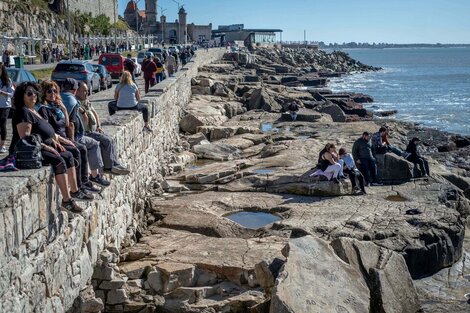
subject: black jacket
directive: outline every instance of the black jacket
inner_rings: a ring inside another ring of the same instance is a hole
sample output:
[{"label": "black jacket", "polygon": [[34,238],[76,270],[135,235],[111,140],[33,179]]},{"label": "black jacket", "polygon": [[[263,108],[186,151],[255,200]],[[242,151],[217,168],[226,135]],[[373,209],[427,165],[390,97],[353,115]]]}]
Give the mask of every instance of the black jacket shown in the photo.
[{"label": "black jacket", "polygon": [[370,141],[366,141],[362,137],[355,141],[352,149],[352,153],[354,160],[363,159],[374,159],[374,157],[372,151],[372,147]]}]

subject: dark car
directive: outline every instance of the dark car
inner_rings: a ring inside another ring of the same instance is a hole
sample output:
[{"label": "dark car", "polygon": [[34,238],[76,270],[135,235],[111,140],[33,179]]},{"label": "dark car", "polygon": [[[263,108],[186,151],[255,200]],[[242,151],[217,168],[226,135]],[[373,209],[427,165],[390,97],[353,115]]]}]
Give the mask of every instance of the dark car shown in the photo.
[{"label": "dark car", "polygon": [[30,81],[36,83],[38,82],[31,72],[28,71],[23,68],[6,68],[7,72],[14,86],[18,86],[20,84],[24,82]]},{"label": "dark car", "polygon": [[110,74],[107,70],[105,66],[96,64],[92,64],[93,68],[97,74],[99,74],[100,77],[101,89],[104,89],[111,88],[113,84],[112,82],[112,78]]},{"label": "dark car", "polygon": [[101,88],[100,80],[100,76],[94,70],[92,64],[85,61],[74,60],[72,61],[62,61],[58,63],[52,74],[51,80],[55,81],[60,85],[64,82],[66,78],[72,78],[78,81],[82,81],[86,83],[91,93],[95,91],[99,92]]}]

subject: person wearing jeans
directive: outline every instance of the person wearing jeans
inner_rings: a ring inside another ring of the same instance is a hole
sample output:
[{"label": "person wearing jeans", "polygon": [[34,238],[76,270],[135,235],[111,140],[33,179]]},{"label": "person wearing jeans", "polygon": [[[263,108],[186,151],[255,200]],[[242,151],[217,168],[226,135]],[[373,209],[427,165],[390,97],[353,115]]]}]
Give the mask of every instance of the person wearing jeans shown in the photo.
[{"label": "person wearing jeans", "polygon": [[352,150],[352,154],[354,159],[365,179],[367,185],[379,186],[383,184],[378,183],[377,176],[377,164],[372,152],[372,147],[370,141],[371,136],[369,132],[364,132],[361,137],[354,142]]},{"label": "person wearing jeans", "polygon": [[1,65],[0,68],[0,153],[4,153],[8,151],[5,146],[4,146],[7,134],[7,126],[6,128],[7,121],[11,107],[11,103],[14,91],[14,87],[9,77],[4,65]]},{"label": "person wearing jeans", "polygon": [[[348,175],[350,179],[352,187],[353,193],[359,190],[362,194],[366,194],[364,178],[360,171],[356,167],[354,160],[351,154],[347,153],[344,148],[339,148],[339,158],[340,158],[339,162],[343,167],[343,171],[340,175],[344,173]],[[359,187],[357,186],[357,182],[359,182]]]},{"label": "person wearing jeans", "polygon": [[139,89],[132,81],[132,76],[128,71],[124,71],[120,79],[120,83],[116,86],[114,100],[115,98],[116,102],[110,102],[108,105],[109,114],[112,115],[117,111],[122,110],[136,110],[142,112],[144,121],[144,126],[143,130],[149,132],[153,132],[152,131],[148,123],[149,121],[149,114],[147,105],[139,102],[141,98]]}]

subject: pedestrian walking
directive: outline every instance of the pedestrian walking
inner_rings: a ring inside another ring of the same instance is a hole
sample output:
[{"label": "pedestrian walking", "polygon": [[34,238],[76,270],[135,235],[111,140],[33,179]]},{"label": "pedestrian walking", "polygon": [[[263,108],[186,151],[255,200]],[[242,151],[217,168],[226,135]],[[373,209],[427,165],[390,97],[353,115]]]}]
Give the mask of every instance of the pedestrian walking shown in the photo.
[{"label": "pedestrian walking", "polygon": [[0,153],[4,153],[8,151],[4,146],[7,134],[7,126],[6,128],[7,121],[11,107],[11,103],[14,92],[14,87],[11,81],[4,65],[1,65],[0,68]]}]

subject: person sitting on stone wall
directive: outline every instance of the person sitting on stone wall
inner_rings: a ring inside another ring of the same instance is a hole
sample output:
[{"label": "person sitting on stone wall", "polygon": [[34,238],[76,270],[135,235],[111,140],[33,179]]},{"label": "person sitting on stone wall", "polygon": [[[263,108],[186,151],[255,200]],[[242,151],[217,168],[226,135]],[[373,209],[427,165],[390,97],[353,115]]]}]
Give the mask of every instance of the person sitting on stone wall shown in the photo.
[{"label": "person sitting on stone wall", "polygon": [[[352,186],[352,193],[359,192],[363,194],[366,194],[364,179],[363,175],[361,173],[357,168],[352,155],[346,151],[347,150],[343,148],[339,148],[339,163],[342,164],[343,173],[348,175],[350,179]],[[359,182],[359,187],[357,186],[357,182]]]},{"label": "person sitting on stone wall", "polygon": [[377,165],[376,160],[372,152],[372,147],[370,141],[370,133],[364,132],[361,137],[354,142],[352,150],[352,154],[354,159],[365,179],[367,186],[379,186],[383,185],[377,181]]},{"label": "person sitting on stone wall", "polygon": [[143,130],[149,132],[153,132],[149,125],[149,114],[147,105],[139,102],[141,98],[140,92],[136,84],[132,80],[131,75],[128,71],[124,71],[120,79],[120,83],[116,86],[114,98],[117,101],[113,101],[108,104],[109,115],[113,115],[116,111],[123,110],[134,110],[142,112],[144,121],[144,126]]},{"label": "person sitting on stone wall", "polygon": [[70,152],[65,150],[57,139],[55,132],[52,126],[36,112],[35,107],[39,91],[38,87],[33,82],[25,82],[18,86],[14,93],[13,102],[15,109],[12,120],[13,134],[9,150],[10,154],[14,154],[16,144],[22,139],[33,134],[38,135],[41,140],[41,150],[43,165],[47,164],[52,165],[52,170],[54,174],[56,183],[59,188],[62,198],[62,202],[61,207],[73,213],[80,213],[84,210],[74,202],[73,197],[81,193],[76,184],[75,169],[75,161],[73,156]]},{"label": "person sitting on stone wall", "polygon": [[88,87],[86,83],[82,81],[79,85],[79,88],[77,92],[77,98],[80,103],[80,108],[83,110],[81,114],[85,130],[85,135],[94,139],[99,142],[104,166],[104,172],[115,175],[126,175],[131,172],[119,162],[115,152],[115,146],[111,137],[104,133],[101,127],[101,121],[98,114],[92,105],[91,101],[88,98]]},{"label": "person sitting on stone wall", "polygon": [[72,129],[71,133],[69,134],[70,138],[86,146],[89,163],[89,166],[91,173],[89,180],[93,183],[103,187],[109,186],[110,182],[105,179],[100,173],[104,165],[101,153],[100,144],[98,141],[85,135],[84,124],[80,113],[84,110],[80,108],[80,105],[76,97],[76,93],[78,89],[78,83],[75,79],[67,78],[63,84],[62,91],[60,95],[69,115],[69,118]]},{"label": "person sitting on stone wall", "polygon": [[409,154],[406,159],[411,162],[418,166],[419,169],[422,176],[429,176],[430,174],[429,165],[427,159],[426,159],[420,154],[419,147],[420,139],[416,137],[415,137],[410,140],[406,150]]},{"label": "person sitting on stone wall", "polygon": [[59,86],[54,81],[48,80],[43,80],[40,85],[41,94],[40,99],[40,103],[36,103],[36,109],[38,113],[52,125],[63,147],[73,155],[76,160],[76,166],[77,186],[83,191],[84,195],[88,197],[88,192],[99,192],[100,190],[94,187],[92,183],[89,180],[89,172],[88,155],[86,146],[75,141],[68,136],[67,133],[70,128],[70,124],[68,112],[61,99]]}]

